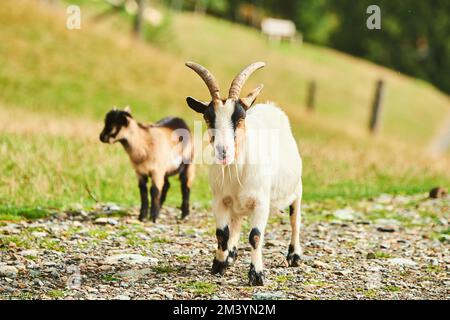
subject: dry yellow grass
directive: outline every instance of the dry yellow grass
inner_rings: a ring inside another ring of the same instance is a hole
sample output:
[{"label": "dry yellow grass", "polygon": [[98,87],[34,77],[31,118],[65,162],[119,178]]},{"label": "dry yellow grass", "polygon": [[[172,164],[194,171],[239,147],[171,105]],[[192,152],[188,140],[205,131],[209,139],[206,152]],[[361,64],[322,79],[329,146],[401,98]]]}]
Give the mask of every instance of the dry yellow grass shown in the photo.
[{"label": "dry yellow grass", "polygon": [[22,109],[0,105],[0,132],[4,134],[19,135],[35,135],[37,134],[53,136],[60,136],[77,139],[81,138],[85,139],[94,140],[99,134],[102,127],[102,123],[76,117],[58,116],[51,114],[33,111],[26,111]]}]

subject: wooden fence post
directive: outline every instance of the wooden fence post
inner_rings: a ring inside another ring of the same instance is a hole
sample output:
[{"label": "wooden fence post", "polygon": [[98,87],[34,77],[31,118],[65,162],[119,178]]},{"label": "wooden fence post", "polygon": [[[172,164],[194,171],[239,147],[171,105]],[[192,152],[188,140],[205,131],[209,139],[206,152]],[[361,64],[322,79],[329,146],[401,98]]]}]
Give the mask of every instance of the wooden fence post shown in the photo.
[{"label": "wooden fence post", "polygon": [[315,81],[313,80],[309,82],[308,88],[307,99],[306,103],[308,111],[314,111],[315,107],[315,100],[317,86]]},{"label": "wooden fence post", "polygon": [[133,32],[136,37],[141,37],[142,35],[143,20],[143,16],[145,8],[145,0],[137,0],[138,10],[135,17],[133,29]]},{"label": "wooden fence post", "polygon": [[375,134],[378,130],[380,117],[380,113],[382,108],[384,97],[385,86],[384,81],[380,79],[380,80],[377,81],[376,90],[373,102],[372,107],[369,125],[369,129],[372,134]]}]

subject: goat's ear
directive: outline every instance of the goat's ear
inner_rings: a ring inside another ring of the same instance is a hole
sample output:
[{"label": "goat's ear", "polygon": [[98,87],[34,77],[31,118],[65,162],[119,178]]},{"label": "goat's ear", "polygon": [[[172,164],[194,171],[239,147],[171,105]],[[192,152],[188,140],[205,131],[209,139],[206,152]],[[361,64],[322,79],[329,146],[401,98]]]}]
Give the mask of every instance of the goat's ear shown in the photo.
[{"label": "goat's ear", "polygon": [[131,114],[131,108],[128,104],[124,109],[124,111]]},{"label": "goat's ear", "polygon": [[264,86],[265,85],[261,84],[251,92],[245,97],[240,99],[243,105],[246,110],[250,108],[253,104],[255,100],[260,93]]},{"label": "goat's ear", "polygon": [[186,100],[186,101],[190,108],[199,113],[201,113],[203,114],[208,106],[209,105],[205,103],[195,99],[191,97],[187,97]]}]

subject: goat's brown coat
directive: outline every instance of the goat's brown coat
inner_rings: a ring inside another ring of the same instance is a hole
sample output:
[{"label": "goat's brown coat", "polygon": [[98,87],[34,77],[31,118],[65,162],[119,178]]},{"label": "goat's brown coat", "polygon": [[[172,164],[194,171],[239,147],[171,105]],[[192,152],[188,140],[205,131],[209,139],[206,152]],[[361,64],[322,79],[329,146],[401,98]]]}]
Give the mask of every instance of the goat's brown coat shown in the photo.
[{"label": "goat's brown coat", "polygon": [[161,205],[164,200],[169,187],[168,177],[175,174],[180,174],[183,197],[182,211],[184,218],[189,212],[189,195],[195,173],[194,165],[192,164],[193,154],[193,141],[191,133],[185,122],[179,118],[165,118],[154,124],[144,125],[134,120],[128,111],[112,110],[105,119],[105,127],[100,136],[101,141],[110,143],[121,142],[128,154],[139,181],[139,187],[141,194],[141,212],[140,219],[144,219],[147,213],[148,207],[147,182],[149,176],[152,180],[151,194],[152,198],[152,206],[151,211],[152,219],[156,220]]}]

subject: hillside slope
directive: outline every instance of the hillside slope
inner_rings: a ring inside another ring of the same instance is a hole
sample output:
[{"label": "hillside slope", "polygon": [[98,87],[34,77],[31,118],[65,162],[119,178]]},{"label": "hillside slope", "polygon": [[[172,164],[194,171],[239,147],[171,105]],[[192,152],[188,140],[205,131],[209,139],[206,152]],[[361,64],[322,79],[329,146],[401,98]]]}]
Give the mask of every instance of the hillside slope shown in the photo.
[{"label": "hillside slope", "polygon": [[[240,67],[251,61],[262,60],[267,62],[267,69],[262,71],[252,83],[263,82],[265,86],[263,98],[271,99],[282,104],[290,114],[297,114],[304,108],[308,82],[314,79],[318,84],[317,110],[321,118],[333,121],[339,121],[339,125],[361,129],[367,125],[370,107],[375,89],[375,84],[378,79],[384,79],[387,89],[382,117],[382,133],[384,137],[424,143],[431,138],[443,116],[450,113],[449,98],[425,82],[411,78],[390,70],[327,48],[323,48],[307,44],[270,44],[258,31],[234,25],[228,22],[206,17],[185,14],[175,19],[176,39],[181,56],[188,57],[212,66],[221,80],[228,80],[222,83],[225,90],[229,80]],[[208,50],[204,50],[204,43],[208,43]]]}]

